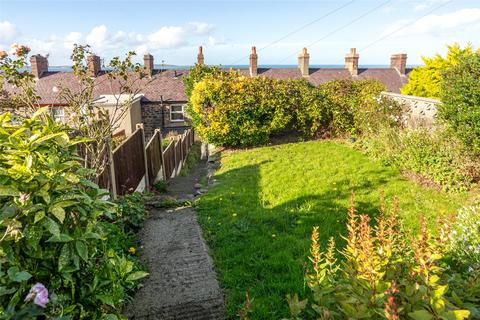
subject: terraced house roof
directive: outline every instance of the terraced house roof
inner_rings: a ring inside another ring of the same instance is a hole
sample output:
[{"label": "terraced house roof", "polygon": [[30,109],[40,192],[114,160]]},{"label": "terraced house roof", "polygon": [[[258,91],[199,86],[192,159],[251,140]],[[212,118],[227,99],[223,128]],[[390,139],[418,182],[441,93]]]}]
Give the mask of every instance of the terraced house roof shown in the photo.
[{"label": "terraced house roof", "polygon": [[[406,54],[396,54],[391,56],[391,66],[387,68],[358,68],[358,56],[354,48],[347,54],[345,68],[309,68],[309,56],[305,48],[299,56],[299,68],[267,68],[257,67],[257,54],[254,46],[251,51],[249,68],[237,69],[240,73],[246,76],[252,76],[269,77],[277,79],[298,79],[304,77],[315,86],[331,80],[344,79],[375,79],[383,83],[390,92],[399,93],[401,87],[408,83],[408,76],[411,70],[406,68]],[[188,74],[189,70],[153,70],[153,57],[145,54],[144,61],[146,70],[151,76],[141,79],[134,79],[134,85],[143,95],[143,100],[154,102],[179,102],[187,100],[183,83],[183,77]],[[31,57],[32,72],[36,77],[36,88],[41,104],[47,104],[60,105],[66,103],[59,97],[59,91],[55,89],[61,86],[70,88],[74,92],[81,89],[78,79],[70,72],[52,72],[48,70],[48,62],[45,57],[37,55]],[[120,82],[109,78],[106,71],[101,71],[98,56],[92,56],[92,61],[98,61],[93,71],[95,78],[95,96],[120,94]],[[203,63],[203,52],[200,47],[196,63]],[[16,90],[7,84],[6,89],[12,93]]]}]

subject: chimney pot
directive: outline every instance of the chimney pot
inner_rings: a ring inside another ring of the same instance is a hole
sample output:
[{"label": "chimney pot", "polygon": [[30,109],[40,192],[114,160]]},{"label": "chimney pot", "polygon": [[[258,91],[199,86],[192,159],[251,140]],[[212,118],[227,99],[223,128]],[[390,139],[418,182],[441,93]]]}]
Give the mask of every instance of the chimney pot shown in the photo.
[{"label": "chimney pot", "polygon": [[250,73],[250,76],[253,77],[258,75],[258,56],[256,52],[256,47],[254,46],[253,45],[251,49],[250,60],[250,65],[249,69]]},{"label": "chimney pot", "polygon": [[391,57],[391,68],[392,68],[396,69],[399,73],[399,74],[403,76],[406,74],[406,70],[407,54],[403,54],[401,53],[399,54],[393,54]]},{"label": "chimney pot", "polygon": [[150,53],[149,55],[148,53],[144,55],[144,70],[145,72],[148,76],[152,76],[154,69],[154,58]]},{"label": "chimney pot", "polygon": [[357,76],[358,74],[358,69],[359,55],[356,51],[356,48],[351,48],[349,53],[345,56],[345,66],[349,71],[352,76]]},{"label": "chimney pot", "polygon": [[101,70],[101,64],[100,57],[96,55],[90,55],[87,57],[87,61],[88,75],[91,77],[96,77]]},{"label": "chimney pot", "polygon": [[309,75],[309,59],[310,55],[309,55],[306,47],[305,46],[302,50],[301,54],[298,57],[298,66],[300,70],[303,77],[308,77]]},{"label": "chimney pot", "polygon": [[199,46],[198,51],[197,60],[197,64],[199,65],[203,65],[204,63],[203,47],[201,46]]},{"label": "chimney pot", "polygon": [[40,78],[44,73],[48,72],[48,59],[39,54],[30,57],[31,70],[36,79]]}]

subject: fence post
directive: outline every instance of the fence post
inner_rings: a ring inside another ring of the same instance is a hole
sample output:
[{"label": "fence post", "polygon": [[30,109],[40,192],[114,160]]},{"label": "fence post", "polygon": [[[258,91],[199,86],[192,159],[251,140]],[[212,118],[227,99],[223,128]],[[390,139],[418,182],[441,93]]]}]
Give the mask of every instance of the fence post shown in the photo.
[{"label": "fence post", "polygon": [[162,176],[163,180],[167,180],[165,168],[164,150],[163,147],[163,140],[162,136],[161,131],[160,129],[155,129],[155,134],[158,134],[159,140],[160,154],[161,154],[160,158],[161,160]]},{"label": "fence post", "polygon": [[116,200],[117,198],[117,189],[116,180],[115,169],[114,158],[112,148],[112,139],[110,135],[107,139],[107,145],[109,168],[109,178],[111,186],[111,194],[112,200]]},{"label": "fence post", "polygon": [[177,152],[176,152],[178,144],[177,145],[178,140],[175,138],[174,138],[172,146],[173,148],[174,160],[173,177],[177,176],[176,175],[177,167]]},{"label": "fence post", "polygon": [[148,167],[148,162],[146,149],[145,138],[144,124],[142,123],[140,123],[136,125],[136,128],[141,130],[142,142],[142,148],[144,157],[145,175],[145,190],[148,191],[149,187]]}]

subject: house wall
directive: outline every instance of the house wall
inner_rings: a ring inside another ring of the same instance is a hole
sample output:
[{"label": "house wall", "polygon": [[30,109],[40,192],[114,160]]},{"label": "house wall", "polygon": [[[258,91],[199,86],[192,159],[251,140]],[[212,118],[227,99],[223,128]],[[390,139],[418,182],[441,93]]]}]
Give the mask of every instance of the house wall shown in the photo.
[{"label": "house wall", "polygon": [[171,105],[186,105],[186,101],[181,101],[177,102],[163,102],[163,109],[162,107],[162,103],[158,102],[150,102],[142,103],[141,107],[141,111],[142,120],[144,124],[145,128],[145,134],[148,140],[153,135],[155,129],[162,129],[162,133],[166,134],[171,131],[183,132],[187,128],[191,126],[190,121],[176,122],[172,122],[170,118],[170,109]]}]

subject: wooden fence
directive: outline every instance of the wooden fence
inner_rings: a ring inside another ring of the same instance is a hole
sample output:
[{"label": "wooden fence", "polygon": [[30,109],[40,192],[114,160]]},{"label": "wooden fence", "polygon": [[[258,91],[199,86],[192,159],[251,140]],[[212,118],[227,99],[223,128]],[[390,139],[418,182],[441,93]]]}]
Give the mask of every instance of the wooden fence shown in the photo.
[{"label": "wooden fence", "polygon": [[139,189],[147,189],[159,180],[168,180],[178,175],[194,142],[194,134],[193,129],[188,129],[181,135],[172,140],[164,150],[162,144],[162,136],[160,130],[156,130],[151,139],[146,144],[143,124],[138,124],[136,131],[124,141],[114,150],[110,154],[111,163],[108,167],[99,177],[99,186],[110,189],[113,199],[118,195],[124,195]]}]

